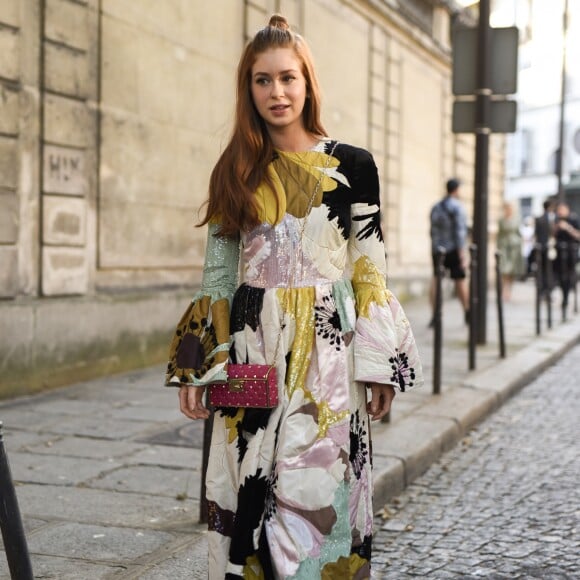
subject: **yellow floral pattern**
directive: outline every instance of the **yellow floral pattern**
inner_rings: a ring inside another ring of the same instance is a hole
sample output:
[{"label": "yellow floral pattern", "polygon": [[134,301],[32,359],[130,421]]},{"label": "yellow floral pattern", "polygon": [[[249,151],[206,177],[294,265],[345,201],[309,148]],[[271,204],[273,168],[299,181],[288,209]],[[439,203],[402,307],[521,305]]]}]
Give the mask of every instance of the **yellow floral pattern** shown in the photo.
[{"label": "yellow floral pattern", "polygon": [[274,186],[274,191],[265,183],[261,184],[256,192],[256,198],[260,220],[274,225],[280,222],[286,212],[300,219],[305,217],[310,199],[316,188],[318,181],[321,179],[319,189],[313,203],[313,208],[321,205],[324,192],[332,191],[337,188],[337,183],[327,174],[339,165],[339,161],[334,157],[330,158],[325,152],[309,151],[299,153],[278,152],[276,157],[268,167],[268,175]]}]

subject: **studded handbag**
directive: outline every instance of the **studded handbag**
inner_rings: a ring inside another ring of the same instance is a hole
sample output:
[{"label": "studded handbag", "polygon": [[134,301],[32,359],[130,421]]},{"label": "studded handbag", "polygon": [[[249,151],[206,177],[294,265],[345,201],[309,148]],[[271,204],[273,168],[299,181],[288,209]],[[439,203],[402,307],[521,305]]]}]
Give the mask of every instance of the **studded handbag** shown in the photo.
[{"label": "studded handbag", "polygon": [[210,404],[216,407],[237,407],[272,408],[278,406],[278,391],[276,370],[274,366],[262,364],[228,364],[228,382],[214,384],[210,387],[209,394]]}]

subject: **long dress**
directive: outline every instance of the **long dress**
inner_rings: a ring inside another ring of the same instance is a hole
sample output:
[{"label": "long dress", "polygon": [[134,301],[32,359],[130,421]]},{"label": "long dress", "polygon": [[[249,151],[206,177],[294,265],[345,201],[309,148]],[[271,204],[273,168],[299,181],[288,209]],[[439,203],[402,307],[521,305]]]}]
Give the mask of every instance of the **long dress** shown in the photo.
[{"label": "long dress", "polygon": [[502,259],[500,263],[501,273],[507,276],[519,277],[524,273],[524,264],[522,254],[522,238],[518,221],[514,218],[501,218],[498,223],[497,247]]},{"label": "long dress", "polygon": [[[277,152],[268,169],[275,191],[263,184],[256,193],[262,224],[236,239],[215,236],[219,223],[210,223],[202,287],[179,323],[172,344],[165,385],[191,384],[192,388],[227,379],[227,362],[272,364],[278,337],[282,336],[276,364],[280,403],[275,409],[220,408],[216,410],[206,482],[209,505],[209,578],[369,578],[373,522],[370,423],[366,408],[368,382],[389,384],[404,392],[422,384],[422,370],[411,328],[398,301],[386,287],[385,253],[380,223],[379,180],[372,156],[365,150],[323,139],[310,151],[299,153]],[[300,232],[310,199],[319,179],[321,184],[300,240]]]}]

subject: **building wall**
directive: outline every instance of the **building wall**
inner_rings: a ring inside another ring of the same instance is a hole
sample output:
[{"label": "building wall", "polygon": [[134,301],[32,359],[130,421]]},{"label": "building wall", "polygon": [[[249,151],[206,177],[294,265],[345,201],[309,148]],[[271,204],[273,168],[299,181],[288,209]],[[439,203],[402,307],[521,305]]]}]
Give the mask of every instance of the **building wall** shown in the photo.
[{"label": "building wall", "polygon": [[[332,137],[371,149],[381,173],[383,216],[391,283],[402,295],[423,293],[430,274],[428,209],[443,193],[443,181],[453,174],[463,178],[466,207],[472,209],[473,137],[451,135],[449,12],[427,0],[416,0],[417,23],[406,18],[394,3],[375,0],[165,0],[3,0],[0,4],[0,298],[0,395],[8,396],[163,360],[171,332],[201,276],[206,232],[195,227],[200,206],[206,198],[209,173],[229,134],[233,115],[235,70],[243,43],[278,10],[310,41],[323,89],[323,119]],[[493,151],[492,200],[500,198],[503,147],[500,141]]]}]

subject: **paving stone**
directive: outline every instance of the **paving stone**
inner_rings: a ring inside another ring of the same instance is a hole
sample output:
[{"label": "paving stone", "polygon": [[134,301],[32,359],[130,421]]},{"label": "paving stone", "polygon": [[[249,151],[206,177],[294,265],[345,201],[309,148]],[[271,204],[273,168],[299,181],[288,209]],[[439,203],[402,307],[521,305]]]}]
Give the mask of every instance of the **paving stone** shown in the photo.
[{"label": "paving stone", "polygon": [[81,457],[97,459],[102,459],[117,458],[131,456],[136,453],[145,449],[147,446],[137,443],[120,440],[103,440],[81,437],[56,436],[41,443],[33,444],[26,446],[24,450],[40,454],[74,457]]},{"label": "paving stone", "polygon": [[202,460],[202,450],[197,448],[190,448],[176,447],[161,445],[148,445],[143,447],[140,451],[133,454],[126,461],[132,464],[145,464],[201,470]]},{"label": "paving stone", "polygon": [[149,554],[174,538],[171,534],[159,531],[134,529],[119,527],[87,525],[72,523],[65,523],[46,528],[32,535],[28,540],[30,553],[52,555],[70,558],[77,558],[85,560],[125,563],[130,560]]},{"label": "paving stone", "polygon": [[198,541],[189,546],[184,550],[177,552],[170,558],[158,564],[154,568],[141,572],[138,577],[142,580],[166,580],[170,578],[173,580],[205,580],[208,578],[207,563],[207,541],[204,534]]},{"label": "paving stone", "polygon": [[104,490],[46,485],[27,484],[17,488],[21,510],[25,517],[52,520],[66,520],[74,522],[101,525],[139,527],[146,529],[170,529],[179,528],[196,530],[199,510],[199,505],[197,501],[190,499],[179,501],[172,498],[157,497],[151,502],[151,496],[125,493],[116,493]]},{"label": "paving stone", "polygon": [[199,498],[201,476],[200,471],[196,471],[190,468],[186,469],[165,468],[161,469],[157,466],[138,466],[122,467],[89,482],[87,486],[97,489],[105,489],[114,491],[144,493],[176,498],[179,494],[187,494],[187,497]]},{"label": "paving stone", "polygon": [[106,417],[92,416],[70,416],[64,421],[54,422],[42,429],[45,431],[58,434],[76,435],[114,440],[123,439],[138,435],[150,429],[150,423],[146,422],[128,421],[120,421]]},{"label": "paving stone", "polygon": [[[98,564],[75,559],[68,559],[59,557],[31,554],[31,561],[34,575],[37,580],[99,580],[104,579],[119,569],[118,565]],[[10,578],[8,567],[4,557],[0,558],[0,578],[5,579]]]},{"label": "paving stone", "polygon": [[11,470],[14,481],[22,483],[27,482],[60,485],[75,485],[94,477],[106,471],[111,470],[121,465],[113,460],[99,460],[79,458],[60,457],[57,461],[51,456],[28,453],[13,453],[10,457]]}]

